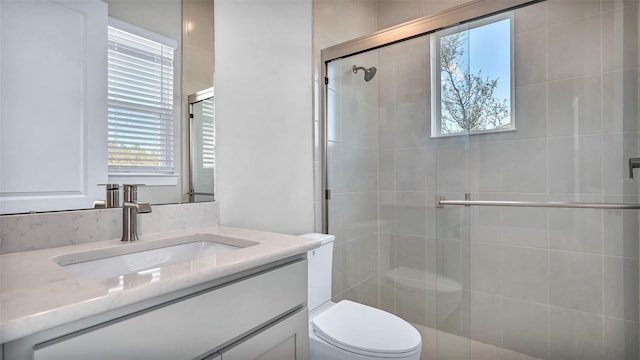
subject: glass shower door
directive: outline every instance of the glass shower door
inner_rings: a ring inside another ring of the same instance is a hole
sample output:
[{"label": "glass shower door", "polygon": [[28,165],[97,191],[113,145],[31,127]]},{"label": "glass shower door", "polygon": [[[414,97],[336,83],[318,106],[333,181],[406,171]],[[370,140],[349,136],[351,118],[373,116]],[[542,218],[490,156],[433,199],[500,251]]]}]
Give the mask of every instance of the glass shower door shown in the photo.
[{"label": "glass shower door", "polygon": [[[347,298],[382,308],[412,323],[423,335],[423,358],[434,359],[638,359],[640,354],[639,210],[633,208],[640,200],[640,171],[631,165],[640,162],[640,90],[638,30],[640,7],[637,2],[543,1],[432,34],[416,37],[327,62],[327,165],[329,189],[329,231],[337,235],[334,263],[334,300]],[[483,122],[451,106],[457,92],[459,102],[470,105],[477,94],[489,110]],[[502,54],[507,58],[490,60],[510,70],[500,73],[490,71],[478,57]],[[371,80],[362,69],[353,74],[354,65],[378,70]],[[486,37],[488,30],[490,43],[479,46],[473,42]],[[441,204],[439,198],[459,203]],[[446,60],[462,56],[460,63]]]}]

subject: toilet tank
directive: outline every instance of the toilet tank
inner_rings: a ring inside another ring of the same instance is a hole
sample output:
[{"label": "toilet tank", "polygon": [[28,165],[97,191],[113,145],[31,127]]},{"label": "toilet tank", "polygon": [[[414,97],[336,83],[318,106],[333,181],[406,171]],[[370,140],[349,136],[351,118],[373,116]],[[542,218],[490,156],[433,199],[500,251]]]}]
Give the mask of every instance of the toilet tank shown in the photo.
[{"label": "toilet tank", "polygon": [[301,236],[322,241],[320,247],[307,252],[308,266],[308,309],[311,311],[331,299],[332,266],[333,244],[336,236],[332,235],[315,233],[310,233]]}]

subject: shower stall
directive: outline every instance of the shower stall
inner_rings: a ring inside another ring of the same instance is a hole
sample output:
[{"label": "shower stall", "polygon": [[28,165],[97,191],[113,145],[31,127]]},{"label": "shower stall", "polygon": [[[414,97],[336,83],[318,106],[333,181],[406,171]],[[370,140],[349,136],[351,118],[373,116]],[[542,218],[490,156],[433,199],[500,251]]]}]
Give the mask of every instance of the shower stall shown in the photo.
[{"label": "shower stall", "polygon": [[423,337],[423,359],[639,359],[639,249],[640,169],[633,170],[640,163],[639,68],[639,1],[504,0],[500,1],[474,1],[322,50],[324,97],[322,132],[323,230],[336,235],[332,289],[334,300],[350,299],[389,311],[416,325]]}]

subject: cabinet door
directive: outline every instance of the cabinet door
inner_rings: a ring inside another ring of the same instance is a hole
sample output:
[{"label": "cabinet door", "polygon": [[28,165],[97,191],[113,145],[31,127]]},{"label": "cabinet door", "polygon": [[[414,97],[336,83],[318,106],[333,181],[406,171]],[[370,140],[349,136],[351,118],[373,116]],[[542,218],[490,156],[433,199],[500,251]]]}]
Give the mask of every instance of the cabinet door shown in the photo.
[{"label": "cabinet door", "polygon": [[287,318],[264,330],[244,341],[222,352],[222,360],[250,360],[254,359],[265,360],[305,360],[309,358],[308,339],[308,310],[305,308],[297,313]]},{"label": "cabinet door", "polygon": [[81,1],[68,0],[58,1],[37,0],[25,1],[1,1],[0,2],[0,151],[0,214],[84,208],[91,207],[95,199],[104,197],[104,191],[96,185],[107,181],[107,45],[107,5],[99,0]]}]

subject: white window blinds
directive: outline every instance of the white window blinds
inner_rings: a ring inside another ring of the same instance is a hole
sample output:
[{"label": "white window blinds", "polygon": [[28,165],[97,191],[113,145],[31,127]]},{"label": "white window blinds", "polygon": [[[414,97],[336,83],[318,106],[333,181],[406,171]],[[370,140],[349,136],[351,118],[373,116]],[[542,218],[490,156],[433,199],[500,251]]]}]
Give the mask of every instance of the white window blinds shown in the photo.
[{"label": "white window blinds", "polygon": [[174,146],[173,79],[173,57],[174,49],[162,44],[110,26],[108,30],[108,161],[110,173],[123,173],[162,174],[173,173]]},{"label": "white window blinds", "polygon": [[204,120],[202,124],[202,154],[202,167],[205,169],[213,169],[215,166],[215,138],[214,115],[214,102],[212,98],[207,100],[203,101],[203,116]]}]

